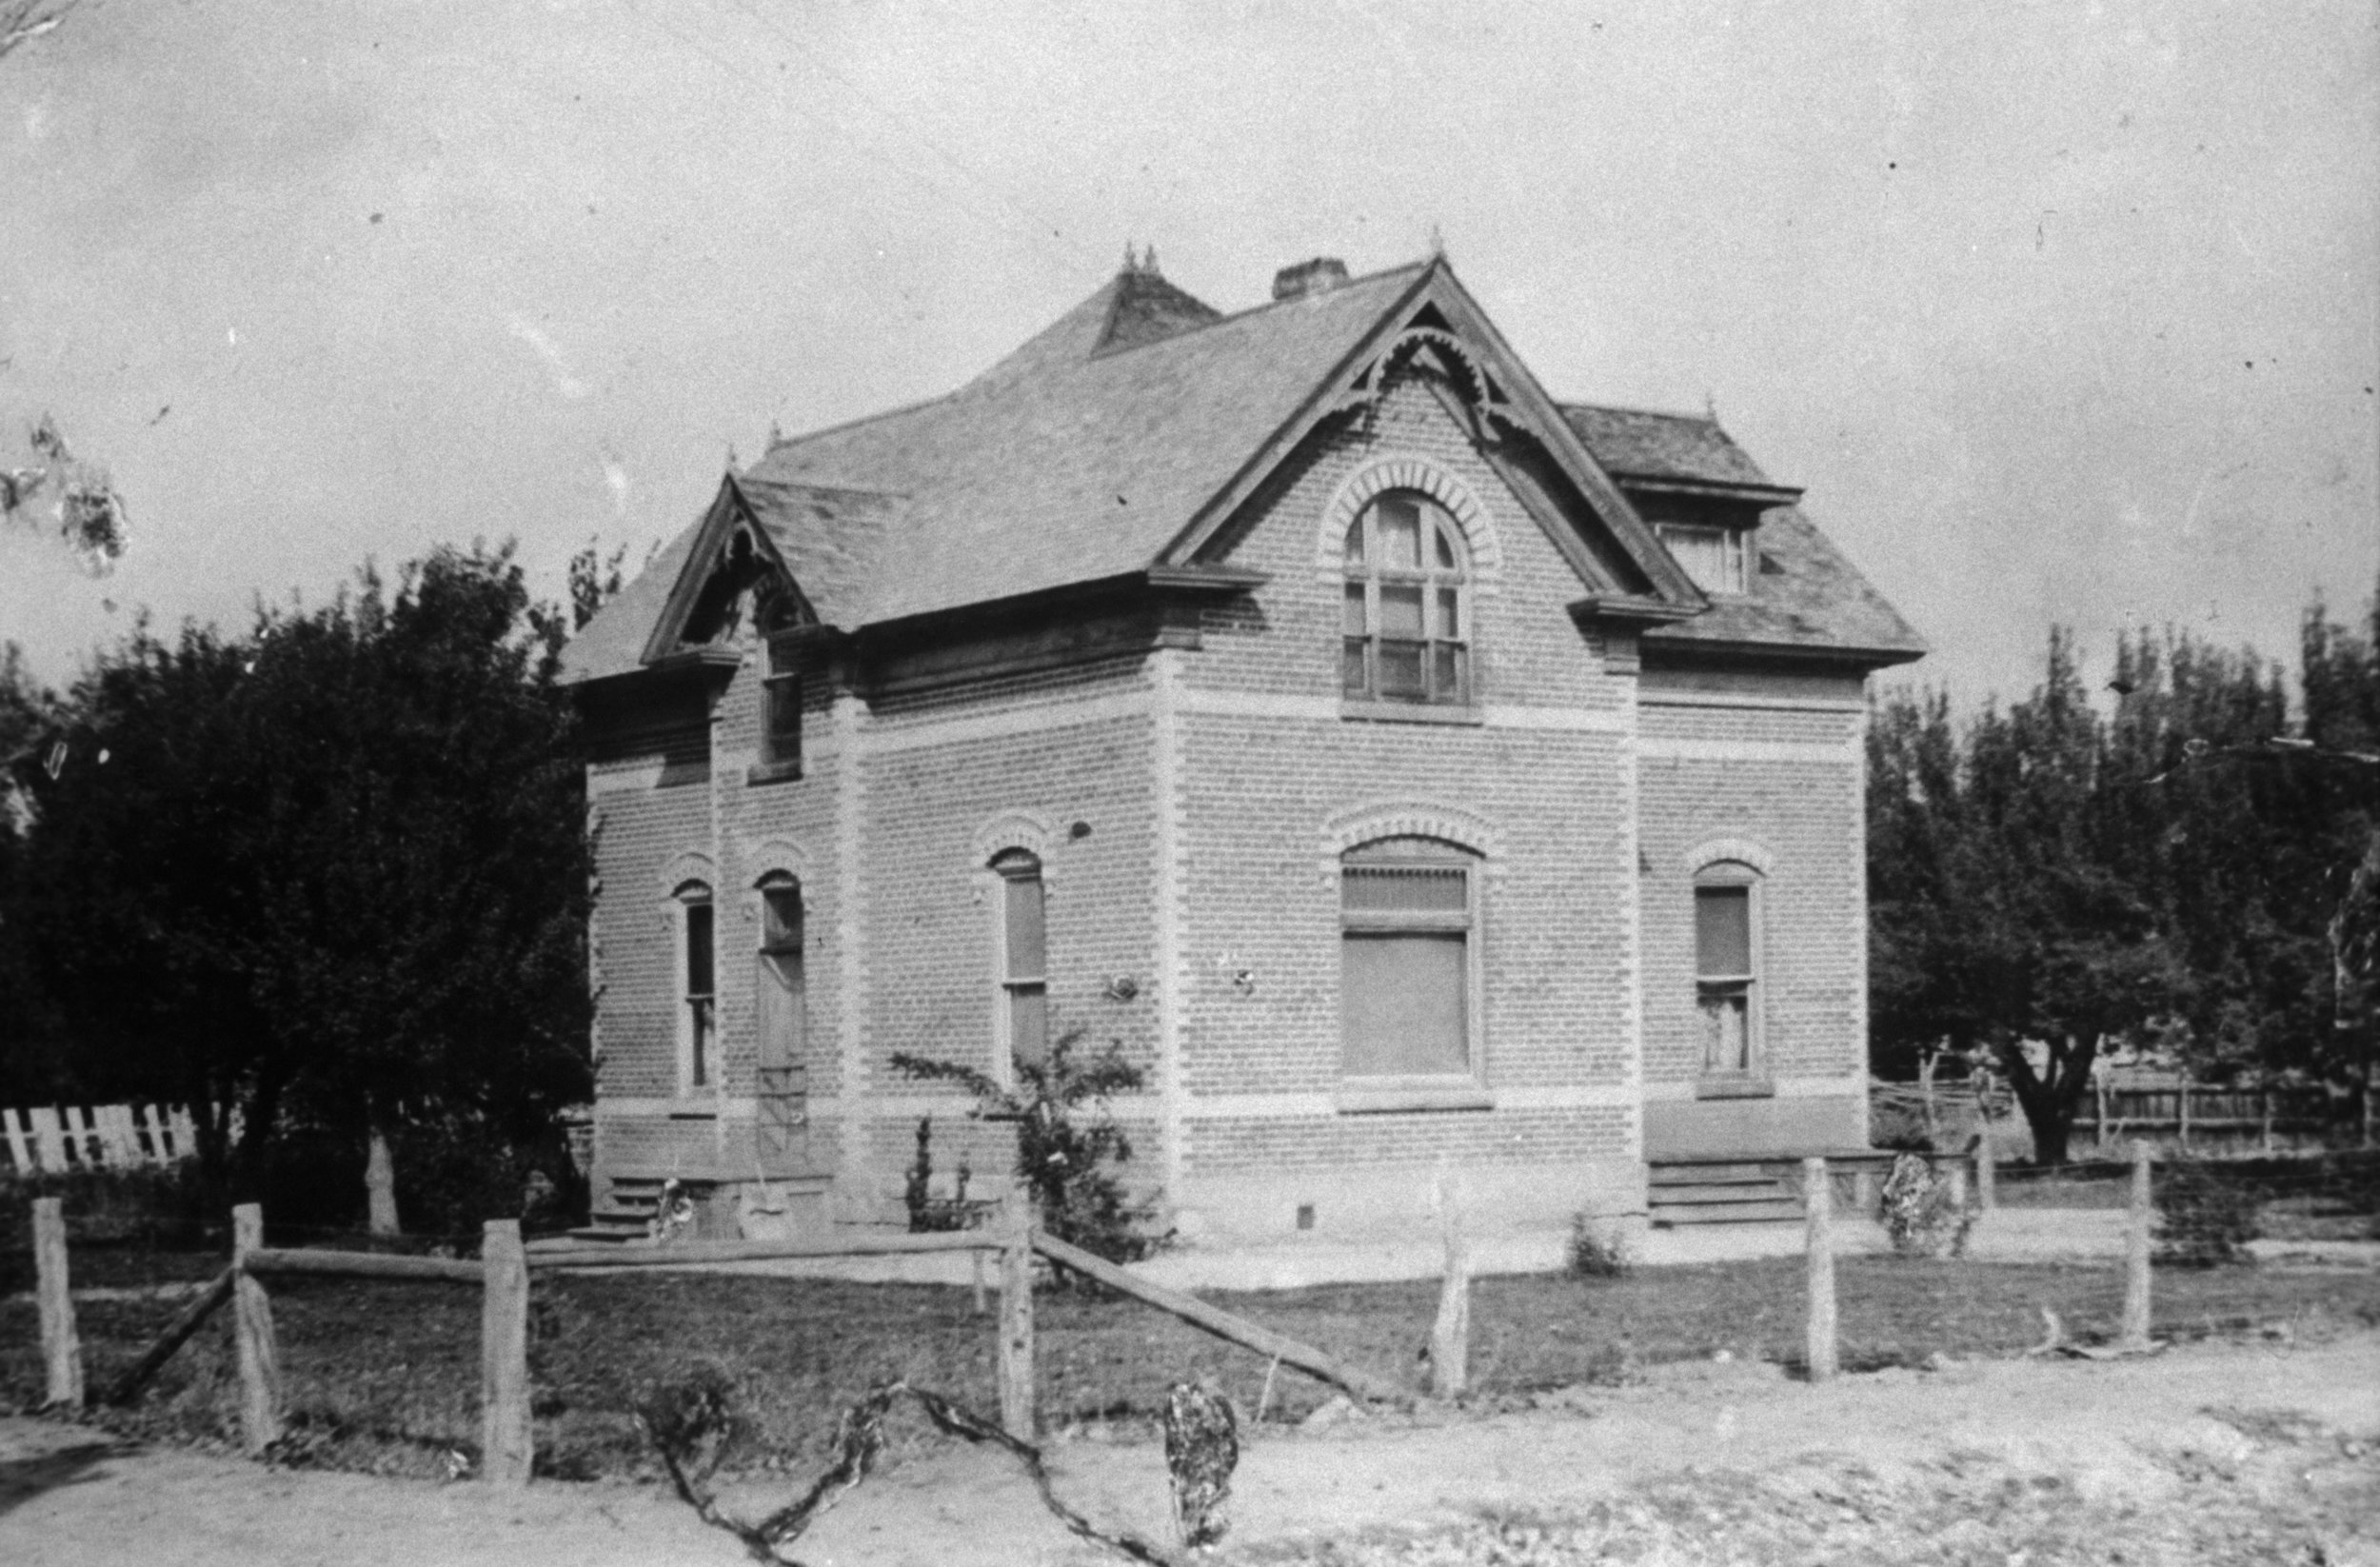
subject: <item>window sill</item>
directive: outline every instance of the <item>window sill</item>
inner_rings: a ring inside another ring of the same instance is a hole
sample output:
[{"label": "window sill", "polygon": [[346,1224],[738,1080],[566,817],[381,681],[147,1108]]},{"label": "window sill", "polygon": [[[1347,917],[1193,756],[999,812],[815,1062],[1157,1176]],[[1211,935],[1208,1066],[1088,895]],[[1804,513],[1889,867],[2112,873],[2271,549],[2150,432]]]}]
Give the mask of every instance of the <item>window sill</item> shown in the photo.
[{"label": "window sill", "polygon": [[714,1121],[720,1119],[716,1108],[684,1108],[666,1111],[667,1120],[675,1121]]},{"label": "window sill", "polygon": [[1700,1100],[1764,1098],[1775,1097],[1775,1081],[1762,1074],[1706,1074],[1696,1081],[1696,1097]]},{"label": "window sill", "polygon": [[1340,714],[1343,719],[1379,722],[1478,726],[1483,723],[1482,709],[1475,704],[1402,703],[1373,700],[1342,699]]},{"label": "window sill", "polygon": [[1490,1110],[1496,1106],[1493,1093],[1483,1084],[1470,1079],[1430,1080],[1379,1079],[1344,1081],[1334,1096],[1338,1113],[1353,1115],[1420,1111],[1425,1112]]},{"label": "window sill", "polygon": [[798,761],[756,764],[747,768],[745,782],[749,786],[800,779],[803,775],[802,764]]}]

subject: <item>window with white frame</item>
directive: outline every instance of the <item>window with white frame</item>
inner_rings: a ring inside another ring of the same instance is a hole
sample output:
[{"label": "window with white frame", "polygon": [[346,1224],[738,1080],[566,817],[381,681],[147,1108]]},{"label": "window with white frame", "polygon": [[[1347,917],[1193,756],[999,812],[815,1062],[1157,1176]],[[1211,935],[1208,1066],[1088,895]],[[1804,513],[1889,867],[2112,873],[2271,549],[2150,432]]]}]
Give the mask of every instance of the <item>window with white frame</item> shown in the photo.
[{"label": "window with white frame", "polygon": [[1432,838],[1392,838],[1359,846],[1341,857],[1341,952],[1342,1073],[1349,1079],[1447,1077],[1475,1073],[1477,857]]},{"label": "window with white frame", "polygon": [[1349,527],[1344,543],[1343,694],[1351,700],[1462,705],[1471,703],[1469,554],[1459,527],[1447,510],[1418,491],[1389,491],[1373,500]]},{"label": "window with white frame", "polygon": [[1735,862],[1720,862],[1700,869],[1694,884],[1696,999],[1701,1024],[1703,1072],[1707,1077],[1750,1078],[1761,1069],[1761,994],[1760,877],[1751,866]]},{"label": "window with white frame", "polygon": [[1703,525],[1663,522],[1656,525],[1656,535],[1696,585],[1707,593],[1737,595],[1747,593],[1749,539],[1745,529]]},{"label": "window with white frame", "polygon": [[1023,849],[1011,849],[995,857],[990,866],[1000,879],[999,960],[999,1033],[1009,1066],[1038,1065],[1047,1054],[1046,920],[1041,861]]},{"label": "window with white frame", "polygon": [[689,1091],[712,1085],[716,1070],[716,962],[715,910],[709,886],[690,882],[678,889],[680,949],[680,1000],[678,1021],[682,1085]]}]

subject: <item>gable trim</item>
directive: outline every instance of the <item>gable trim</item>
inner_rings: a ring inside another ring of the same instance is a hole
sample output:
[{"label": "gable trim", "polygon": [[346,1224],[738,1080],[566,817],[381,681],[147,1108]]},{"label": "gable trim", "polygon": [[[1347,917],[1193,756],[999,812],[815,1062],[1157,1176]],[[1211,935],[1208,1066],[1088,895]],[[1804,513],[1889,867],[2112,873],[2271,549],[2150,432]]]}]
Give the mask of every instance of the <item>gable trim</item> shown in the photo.
[{"label": "gable trim", "polygon": [[[1426,348],[1438,358],[1440,375],[1426,375],[1431,386],[1455,370],[1445,360],[1451,353],[1475,385],[1444,392],[1483,454],[1502,471],[1496,424],[1534,439],[1597,514],[1618,549],[1652,585],[1655,596],[1698,611],[1708,603],[1658,543],[1617,486],[1603,470],[1440,257],[1428,264],[1293,415],[1206,504],[1160,553],[1160,562],[1189,562],[1220,536],[1273,472],[1326,420],[1366,404],[1382,390],[1396,369],[1408,369]],[[1565,521],[1524,506],[1587,587],[1608,586],[1585,539]],[[1423,304],[1432,306],[1453,330],[1417,321]]]},{"label": "gable trim", "polygon": [[741,530],[758,558],[776,573],[783,586],[791,594],[803,619],[814,623],[818,618],[732,470],[725,473],[644,648],[639,663],[649,667],[676,654],[687,621],[727,542]]}]

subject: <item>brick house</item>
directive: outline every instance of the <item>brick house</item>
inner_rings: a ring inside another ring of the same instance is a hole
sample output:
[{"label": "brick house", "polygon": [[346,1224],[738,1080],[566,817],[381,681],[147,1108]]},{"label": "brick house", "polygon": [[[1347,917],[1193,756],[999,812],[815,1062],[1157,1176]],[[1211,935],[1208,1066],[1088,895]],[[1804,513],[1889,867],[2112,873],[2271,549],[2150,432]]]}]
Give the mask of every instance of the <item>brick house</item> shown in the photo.
[{"label": "brick house", "polygon": [[892,1071],[896,1050],[1009,1070],[1070,1028],[1144,1066],[1149,1088],[1116,1104],[1137,1145],[1133,1170],[1188,1245],[1394,1236],[1425,1216],[1435,1171],[1459,1165],[1475,1214],[1515,1228],[1645,1213],[1648,1161],[1865,1146],[1864,680],[1923,651],[1914,633],[1713,420],[1555,402],[1440,259],[1352,280],[1335,260],[1284,269],[1265,306],[1223,316],[1139,261],[982,376],[942,398],[771,445],[577,637],[566,656],[587,723],[590,824],[599,848],[597,1202],[629,1210],[670,1173],[711,1195],[716,1225],[895,1219],[920,1116],[935,1115],[938,1166],[1003,1171],[1002,1129],[968,1121],[964,1101]]}]

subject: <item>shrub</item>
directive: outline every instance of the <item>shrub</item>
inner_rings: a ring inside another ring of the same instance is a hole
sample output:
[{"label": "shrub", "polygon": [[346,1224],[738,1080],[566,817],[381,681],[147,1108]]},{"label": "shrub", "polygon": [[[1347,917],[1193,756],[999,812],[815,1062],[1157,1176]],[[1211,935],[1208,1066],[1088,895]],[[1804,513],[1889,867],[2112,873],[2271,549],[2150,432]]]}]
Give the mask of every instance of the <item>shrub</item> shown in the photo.
[{"label": "shrub", "polygon": [[1633,1271],[1634,1260],[1622,1233],[1592,1220],[1583,1211],[1574,1217],[1568,1251],[1568,1273],[1577,1279],[1614,1279],[1625,1277]]},{"label": "shrub", "polygon": [[893,1056],[895,1068],[916,1079],[955,1082],[975,1093],[977,1116],[1017,1124],[1017,1175],[1031,1193],[1041,1225],[1051,1235],[1113,1262],[1136,1260],[1153,1253],[1163,1240],[1147,1234],[1147,1206],[1129,1203],[1115,1167],[1130,1160],[1130,1143],[1104,1106],[1108,1096],[1142,1088],[1146,1074],[1122,1059],[1119,1045],[1087,1059],[1077,1054],[1082,1031],[1075,1028],[1056,1039],[1043,1061],[1018,1064],[1014,1090],[975,1068],[906,1053]]},{"label": "shrub", "polygon": [[1928,1131],[1922,1112],[1914,1107],[1891,1101],[1881,1100],[1871,1107],[1870,1145],[1881,1150],[1922,1153],[1934,1151],[1934,1140]]},{"label": "shrub", "polygon": [[2155,1170],[2153,1199],[2160,1220],[2156,1261],[2170,1266],[2207,1267],[2253,1260],[2245,1248],[2260,1233],[2259,1215],[2262,1200],[2252,1187],[2201,1160],[2183,1160],[2163,1164]]},{"label": "shrub", "polygon": [[1895,1255],[1936,1258],[1962,1255],[1974,1218],[1955,1199],[1950,1182],[1937,1176],[1927,1160],[1912,1152],[1897,1155],[1882,1192],[1882,1217]]}]

